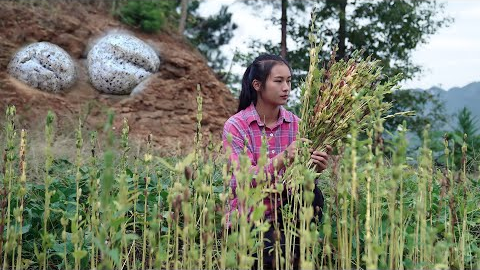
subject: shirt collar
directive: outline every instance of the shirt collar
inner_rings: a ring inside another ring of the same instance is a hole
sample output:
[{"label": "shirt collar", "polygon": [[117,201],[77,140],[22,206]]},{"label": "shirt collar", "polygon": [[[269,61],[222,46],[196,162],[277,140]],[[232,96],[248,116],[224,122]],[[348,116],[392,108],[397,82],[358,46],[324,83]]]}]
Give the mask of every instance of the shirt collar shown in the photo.
[{"label": "shirt collar", "polygon": [[[255,108],[254,103],[251,103],[249,107],[248,107],[244,110],[244,114],[246,117],[246,121],[249,126],[253,121],[257,121],[258,125],[260,126],[264,126],[264,122],[261,120],[259,115]],[[283,106],[280,106],[280,114],[279,118],[277,122],[278,123],[286,122],[289,123],[293,121],[292,116],[292,114],[287,111]]]}]

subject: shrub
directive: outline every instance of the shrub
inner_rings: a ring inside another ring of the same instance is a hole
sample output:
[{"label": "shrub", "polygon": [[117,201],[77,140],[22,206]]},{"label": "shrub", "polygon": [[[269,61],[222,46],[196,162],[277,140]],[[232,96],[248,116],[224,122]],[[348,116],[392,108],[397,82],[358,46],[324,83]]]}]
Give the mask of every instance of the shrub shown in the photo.
[{"label": "shrub", "polygon": [[137,27],[146,32],[155,32],[161,29],[164,25],[168,17],[175,13],[176,1],[140,1],[132,0],[121,6],[117,14],[121,21],[126,24],[135,27]]}]

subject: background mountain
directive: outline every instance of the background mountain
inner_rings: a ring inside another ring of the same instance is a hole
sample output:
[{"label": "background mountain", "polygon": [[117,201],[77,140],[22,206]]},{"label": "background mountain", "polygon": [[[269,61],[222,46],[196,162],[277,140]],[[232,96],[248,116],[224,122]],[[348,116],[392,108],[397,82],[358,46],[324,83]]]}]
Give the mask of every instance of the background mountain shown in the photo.
[{"label": "background mountain", "polygon": [[480,82],[474,82],[462,87],[455,87],[447,90],[437,87],[433,87],[429,89],[414,89],[414,91],[428,91],[433,94],[438,96],[445,104],[445,114],[449,115],[447,124],[446,128],[450,130],[456,125],[457,121],[456,116],[461,109],[465,106],[471,111],[473,116],[478,120],[477,124],[480,128]]}]

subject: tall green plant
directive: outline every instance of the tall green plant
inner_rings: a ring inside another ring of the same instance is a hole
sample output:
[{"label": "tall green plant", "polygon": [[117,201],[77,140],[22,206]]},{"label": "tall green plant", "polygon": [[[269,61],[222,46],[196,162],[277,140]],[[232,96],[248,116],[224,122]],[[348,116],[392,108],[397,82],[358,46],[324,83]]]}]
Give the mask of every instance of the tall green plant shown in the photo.
[{"label": "tall green plant", "polygon": [[[9,267],[8,255],[12,253],[14,254],[17,242],[15,238],[15,226],[12,226],[11,211],[13,207],[12,195],[16,193],[17,177],[14,170],[15,162],[17,158],[16,151],[16,143],[15,141],[16,137],[15,122],[16,108],[13,106],[9,106],[6,111],[6,122],[4,130],[5,138],[5,148],[3,162],[4,162],[2,172],[3,179],[2,184],[2,194],[1,203],[2,207],[1,211],[0,230],[0,263],[3,263],[3,269]],[[4,231],[6,228],[6,236],[4,242]],[[15,263],[12,263],[11,267],[15,267]],[[14,262],[14,256],[12,256],[12,262]]]}]

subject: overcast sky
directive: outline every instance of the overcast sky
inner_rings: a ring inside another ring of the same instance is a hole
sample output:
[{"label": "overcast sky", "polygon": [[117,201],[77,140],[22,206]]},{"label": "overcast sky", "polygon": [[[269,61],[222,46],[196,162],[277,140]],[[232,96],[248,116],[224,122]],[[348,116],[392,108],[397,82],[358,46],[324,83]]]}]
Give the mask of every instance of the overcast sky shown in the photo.
[{"label": "overcast sky", "polygon": [[[445,13],[454,18],[454,22],[447,28],[442,29],[428,39],[428,43],[420,46],[414,51],[412,56],[414,62],[423,66],[425,71],[415,79],[411,81],[404,82],[404,86],[410,88],[429,88],[433,86],[439,86],[445,89],[464,86],[472,82],[480,81],[480,1],[472,0],[451,0],[446,2]],[[249,40],[254,39],[264,40],[269,39],[279,43],[280,37],[280,30],[272,26],[270,21],[255,14],[271,14],[271,10],[265,9],[254,11],[233,0],[209,0],[200,6],[201,14],[208,15],[218,12],[222,5],[229,5],[232,13],[232,19],[238,26],[234,36],[229,45],[224,46],[222,50],[228,55],[232,56],[235,49],[246,53]],[[233,72],[242,73],[245,67],[234,65]],[[309,18],[310,14],[305,14],[305,21]]]}]

